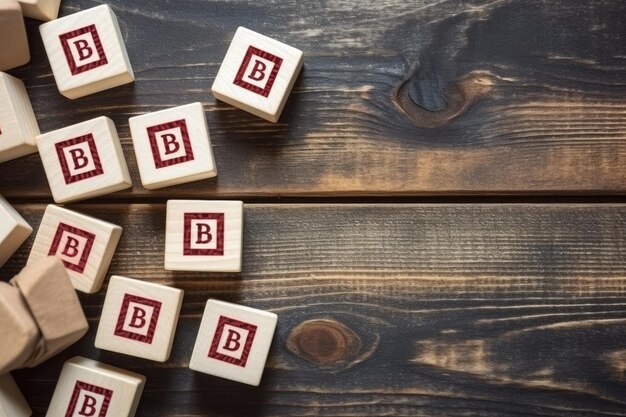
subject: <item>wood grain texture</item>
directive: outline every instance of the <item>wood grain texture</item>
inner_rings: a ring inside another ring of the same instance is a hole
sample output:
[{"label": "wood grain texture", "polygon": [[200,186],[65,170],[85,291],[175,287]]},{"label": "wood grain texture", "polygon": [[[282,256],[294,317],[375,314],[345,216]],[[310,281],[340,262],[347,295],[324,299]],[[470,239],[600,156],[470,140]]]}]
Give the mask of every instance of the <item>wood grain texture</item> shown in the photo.
[{"label": "wood grain texture", "polygon": [[[127,3],[123,0],[111,0],[137,77],[136,83],[74,101],[59,96],[33,20],[28,26],[32,55],[31,65],[12,73],[26,80],[43,132],[106,114],[116,121],[136,186],[120,193],[116,197],[272,196],[390,195],[513,193],[624,193],[626,181],[626,43],[625,2],[608,0],[527,1],[511,0],[462,1],[429,0],[405,1],[338,1],[318,3],[288,1],[264,4],[247,0],[229,1],[187,0]],[[149,193],[140,184],[128,127],[128,117],[196,101],[205,105],[220,177]],[[242,24],[305,51],[305,65],[279,123],[274,125],[215,100],[209,90],[236,28]],[[48,198],[49,190],[37,155],[0,165],[0,191],[12,197]],[[96,5],[100,1],[64,0],[61,16]]]},{"label": "wood grain texture", "polygon": [[[88,335],[75,346],[37,369],[18,371],[15,376],[38,417],[46,409],[63,361],[77,353],[146,375],[148,379],[137,416],[393,415],[398,416],[625,416],[626,324],[626,205],[245,205],[244,271],[240,274],[169,272],[162,269],[165,222],[165,205],[112,205],[80,205],[72,208],[124,227],[124,233],[109,272],[183,288],[186,295],[170,361],[162,364],[94,349],[93,342],[106,288],[96,295],[79,295],[91,325]],[[257,389],[191,372],[187,367],[204,305],[209,296],[278,313],[278,327],[261,387]],[[14,275],[26,261],[32,236],[1,271],[4,278]],[[18,205],[18,210],[34,225],[43,215],[44,205]]]}]

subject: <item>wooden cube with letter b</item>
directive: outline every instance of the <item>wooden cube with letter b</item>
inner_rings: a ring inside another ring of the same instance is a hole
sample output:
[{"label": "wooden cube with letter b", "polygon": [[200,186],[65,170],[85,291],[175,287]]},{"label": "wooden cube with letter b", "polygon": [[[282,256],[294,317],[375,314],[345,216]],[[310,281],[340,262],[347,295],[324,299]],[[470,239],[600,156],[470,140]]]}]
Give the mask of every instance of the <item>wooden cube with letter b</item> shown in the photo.
[{"label": "wooden cube with letter b", "polygon": [[166,361],[169,357],[176,329],[183,298],[183,290],[139,280],[117,276],[113,276],[110,280],[94,345],[98,348],[162,362]]},{"label": "wooden cube with letter b", "polygon": [[129,125],[131,130],[134,149],[143,186],[148,189],[155,189],[212,177],[217,175],[204,109],[202,103],[192,103],[184,105],[130,118]]},{"label": "wooden cube with letter b", "polygon": [[58,203],[65,203],[98,196],[110,193],[131,187],[132,183],[115,126],[112,120],[106,117],[100,117],[37,136],[37,142],[38,148],[54,200]]},{"label": "wooden cube with letter b", "polygon": [[48,205],[41,222],[27,262],[30,264],[48,256],[57,256],[63,261],[73,285],[77,290],[88,293],[94,293],[99,291],[122,233],[121,227],[89,216],[54,205]]},{"label": "wooden cube with letter b", "polygon": [[252,308],[216,300],[208,300],[204,312],[189,367],[193,370],[255,386],[259,386],[277,323],[277,314]]},{"label": "wooden cube with letter b", "polygon": [[115,14],[108,5],[101,5],[40,25],[40,31],[46,52],[60,93],[68,98],[74,99],[135,81],[134,75]]},{"label": "wooden cube with letter b", "polygon": [[278,121],[287,100],[303,64],[303,52],[290,46],[240,26],[232,41],[212,86],[212,92],[216,98],[272,122]]},{"label": "wooden cube with letter b", "polygon": [[0,195],[0,268],[29,236],[32,232],[32,228],[16,210]]},{"label": "wooden cube with letter b", "polygon": [[65,362],[47,412],[46,417],[134,417],[145,383],[145,376],[82,357],[75,357]]},{"label": "wooden cube with letter b", "polygon": [[225,272],[240,272],[242,268],[243,212],[243,203],[238,201],[169,200],[167,204],[165,250],[165,270]]}]

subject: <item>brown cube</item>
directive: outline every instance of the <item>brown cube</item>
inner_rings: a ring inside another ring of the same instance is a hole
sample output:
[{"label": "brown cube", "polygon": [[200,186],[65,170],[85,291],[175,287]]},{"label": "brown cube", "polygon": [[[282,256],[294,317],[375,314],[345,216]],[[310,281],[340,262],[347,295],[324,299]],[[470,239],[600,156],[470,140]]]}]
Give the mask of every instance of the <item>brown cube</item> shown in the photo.
[{"label": "brown cube", "polygon": [[24,367],[27,361],[31,358],[40,338],[39,331],[19,290],[15,287],[5,282],[0,282],[0,375],[10,372],[10,371]]},{"label": "brown cube", "polygon": [[88,331],[88,324],[83,312],[80,302],[62,261],[55,257],[49,257],[38,262],[27,266],[10,281],[21,291],[42,336],[42,341],[29,361],[26,366],[33,367],[43,362],[71,345],[81,338]]},{"label": "brown cube", "polygon": [[0,70],[5,71],[25,64],[30,61],[30,57],[29,46],[21,6],[16,0],[0,0]]}]

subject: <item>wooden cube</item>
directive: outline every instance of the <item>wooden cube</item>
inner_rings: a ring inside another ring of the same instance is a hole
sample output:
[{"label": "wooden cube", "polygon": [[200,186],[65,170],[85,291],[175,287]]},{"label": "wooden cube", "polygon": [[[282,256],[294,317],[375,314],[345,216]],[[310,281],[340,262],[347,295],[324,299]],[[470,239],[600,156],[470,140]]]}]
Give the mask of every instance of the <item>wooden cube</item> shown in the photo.
[{"label": "wooden cube", "polygon": [[134,75],[115,14],[108,5],[101,5],[40,25],[40,31],[46,52],[60,93],[70,99],[74,99],[132,82],[134,81]]},{"label": "wooden cube", "polygon": [[66,203],[103,195],[131,187],[132,183],[115,126],[112,120],[106,117],[101,117],[37,136],[37,145],[54,199],[58,203]]},{"label": "wooden cube", "polygon": [[22,244],[32,232],[32,228],[14,208],[0,195],[0,265],[1,267]]},{"label": "wooden cube", "polygon": [[32,415],[32,411],[23,396],[19,388],[10,374],[0,374],[0,417],[28,417]]},{"label": "wooden cube", "polygon": [[44,21],[49,21],[57,18],[60,6],[61,0],[18,0],[21,4],[22,9],[24,16]]},{"label": "wooden cube", "polygon": [[95,347],[99,348],[161,362],[165,362],[169,358],[184,294],[183,290],[166,286],[118,276],[114,276],[110,279],[95,342]]},{"label": "wooden cube", "polygon": [[88,329],[88,325],[79,300],[64,266],[61,260],[55,257],[48,257],[36,263],[28,265],[9,282],[19,289],[38,328],[41,335],[40,343],[26,365],[33,368],[73,344],[85,335]]},{"label": "wooden cube", "polygon": [[242,267],[243,213],[243,203],[238,201],[169,200],[167,204],[165,250],[165,270],[229,272],[240,272]]},{"label": "wooden cube", "polygon": [[25,155],[37,152],[36,138],[40,133],[36,117],[34,113],[25,87],[22,81],[8,74],[0,72],[0,116],[0,162],[11,160]]},{"label": "wooden cube", "polygon": [[143,186],[148,189],[155,189],[217,176],[216,166],[211,146],[209,133],[203,106],[200,102],[186,105],[172,108],[130,118],[129,123],[136,157]]},{"label": "wooden cube", "polygon": [[[0,375],[25,366],[35,350],[40,338],[39,330],[19,290],[15,287],[0,280],[0,336]],[[0,408],[3,405],[0,399]]]},{"label": "wooden cube", "polygon": [[31,264],[49,256],[56,256],[62,260],[66,268],[75,289],[88,293],[94,293],[99,291],[122,233],[121,227],[86,215],[53,205],[48,205],[43,217],[27,262]]},{"label": "wooden cube", "polygon": [[216,98],[272,122],[277,122],[303,64],[303,52],[290,46],[245,28],[239,27],[233,39],[212,86],[212,92]]},{"label": "wooden cube", "polygon": [[46,417],[83,417],[87,416],[100,417],[134,417],[145,383],[146,378],[142,375],[82,357],[74,357],[65,363],[55,389]]},{"label": "wooden cube", "polygon": [[252,308],[215,300],[208,300],[205,309],[189,366],[192,370],[255,386],[259,386],[277,323],[277,314]]},{"label": "wooden cube", "polygon": [[0,52],[0,71],[8,70],[25,64],[30,61],[30,54],[29,47],[21,6],[16,0],[0,0]]}]

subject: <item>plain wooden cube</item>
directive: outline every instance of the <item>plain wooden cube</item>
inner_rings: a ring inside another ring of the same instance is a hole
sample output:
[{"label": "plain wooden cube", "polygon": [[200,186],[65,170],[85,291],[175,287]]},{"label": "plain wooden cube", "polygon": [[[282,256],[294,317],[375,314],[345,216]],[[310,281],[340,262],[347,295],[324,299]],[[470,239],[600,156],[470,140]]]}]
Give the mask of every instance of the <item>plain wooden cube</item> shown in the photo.
[{"label": "plain wooden cube", "polygon": [[60,6],[61,0],[17,0],[21,3],[23,14],[24,16],[44,21],[49,21],[57,18]]},{"label": "plain wooden cube", "polygon": [[4,71],[24,65],[30,61],[30,54],[28,40],[24,23],[21,6],[16,0],[0,0],[0,70]]},{"label": "plain wooden cube", "polygon": [[89,328],[79,300],[64,266],[61,260],[55,257],[49,257],[27,266],[9,282],[19,289],[38,328],[41,335],[41,339],[35,351],[27,363],[26,367],[34,367],[45,361],[71,345],[84,336]]},{"label": "plain wooden cube", "polygon": [[1,267],[22,244],[32,232],[32,228],[14,208],[0,195],[0,265]]},{"label": "plain wooden cube", "polygon": [[66,97],[74,99],[129,83],[134,82],[134,75],[116,17],[109,5],[101,5],[40,25],[40,31],[46,52],[60,93]]},{"label": "plain wooden cube", "polygon": [[201,103],[189,104],[130,118],[129,123],[136,157],[143,186],[148,189],[156,189],[174,185],[213,177],[217,175],[216,166],[211,146],[209,132],[203,107]]},{"label": "plain wooden cube", "polygon": [[90,120],[41,135],[37,137],[38,148],[54,200],[58,203],[72,202],[111,193],[131,187],[132,183],[115,126],[112,120],[106,117],[99,117]]},{"label": "plain wooden cube", "polygon": [[40,338],[39,330],[19,290],[15,287],[0,280],[0,336],[0,375],[25,366],[35,350]]},{"label": "plain wooden cube", "polygon": [[8,374],[0,374],[0,417],[28,417],[32,415],[32,412],[29,406],[11,375],[7,373]]},{"label": "plain wooden cube", "polygon": [[0,162],[6,161],[37,152],[36,138],[40,133],[36,117],[34,113],[25,87],[22,81],[8,74],[0,72]]},{"label": "plain wooden cube", "polygon": [[303,64],[303,52],[297,49],[243,27],[239,27],[233,39],[212,86],[212,92],[216,98],[272,122],[276,122],[279,118]]},{"label": "plain wooden cube", "polygon": [[62,260],[66,268],[75,289],[88,293],[94,293],[99,291],[122,233],[122,227],[83,214],[54,205],[48,205],[42,219],[34,242],[27,263],[31,264],[49,256],[56,256]]},{"label": "plain wooden cube", "polygon": [[260,384],[261,379],[277,322],[277,315],[273,313],[217,300],[208,300],[205,309],[189,366],[192,370],[255,386]]},{"label": "plain wooden cube", "polygon": [[146,378],[142,375],[82,357],[74,357],[65,363],[55,389],[46,417],[134,417],[145,383]]},{"label": "plain wooden cube", "polygon": [[183,290],[161,285],[119,276],[114,276],[110,279],[95,342],[97,348],[161,362],[165,362],[169,358],[176,329],[183,298]]},{"label": "plain wooden cube", "polygon": [[229,272],[240,272],[242,268],[243,212],[243,203],[238,201],[169,200],[167,204],[165,250],[165,270]]}]

